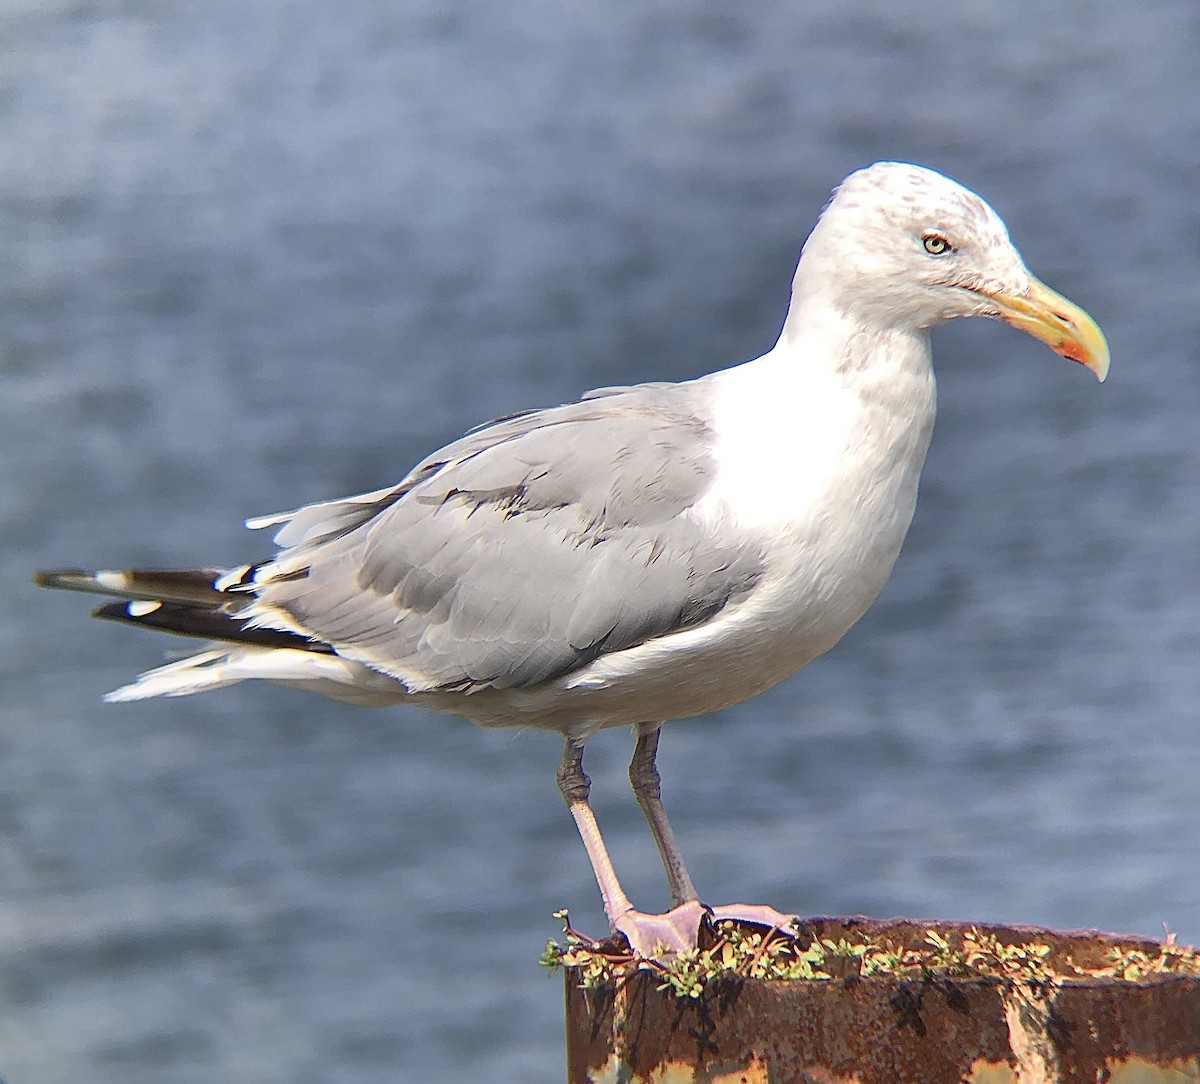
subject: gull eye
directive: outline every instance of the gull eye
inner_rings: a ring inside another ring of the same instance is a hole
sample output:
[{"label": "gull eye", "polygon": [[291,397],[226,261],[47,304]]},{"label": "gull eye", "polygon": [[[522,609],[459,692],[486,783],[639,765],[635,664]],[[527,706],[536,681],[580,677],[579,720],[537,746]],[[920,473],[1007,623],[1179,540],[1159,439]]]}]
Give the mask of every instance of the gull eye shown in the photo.
[{"label": "gull eye", "polygon": [[922,236],[922,241],[925,251],[934,256],[939,256],[947,254],[953,251],[953,247],[945,237],[939,234],[933,233],[929,233]]}]

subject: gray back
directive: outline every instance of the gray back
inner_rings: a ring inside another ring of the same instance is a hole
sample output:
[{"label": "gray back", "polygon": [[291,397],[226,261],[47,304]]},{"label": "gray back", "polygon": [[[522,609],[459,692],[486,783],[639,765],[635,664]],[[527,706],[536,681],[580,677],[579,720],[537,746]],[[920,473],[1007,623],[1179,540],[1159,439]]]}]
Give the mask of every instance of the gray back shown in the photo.
[{"label": "gray back", "polygon": [[424,460],[397,486],[365,497],[300,509],[276,537],[287,548],[260,578],[258,597],[314,636],[420,690],[528,687],[565,675],[604,655],[704,622],[752,589],[762,572],[760,553],[731,535],[715,535],[684,514],[714,483],[708,384],[683,385],[653,384],[595,392],[578,403],[507,417],[473,431]]}]

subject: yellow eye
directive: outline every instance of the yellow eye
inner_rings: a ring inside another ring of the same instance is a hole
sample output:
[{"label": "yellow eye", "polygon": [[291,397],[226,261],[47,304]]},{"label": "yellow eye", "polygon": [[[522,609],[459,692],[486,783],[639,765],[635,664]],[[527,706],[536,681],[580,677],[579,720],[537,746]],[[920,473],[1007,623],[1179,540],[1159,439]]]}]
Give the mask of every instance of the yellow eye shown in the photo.
[{"label": "yellow eye", "polygon": [[939,234],[925,234],[922,239],[924,249],[931,255],[940,256],[948,253],[952,251],[952,247],[946,238]]}]

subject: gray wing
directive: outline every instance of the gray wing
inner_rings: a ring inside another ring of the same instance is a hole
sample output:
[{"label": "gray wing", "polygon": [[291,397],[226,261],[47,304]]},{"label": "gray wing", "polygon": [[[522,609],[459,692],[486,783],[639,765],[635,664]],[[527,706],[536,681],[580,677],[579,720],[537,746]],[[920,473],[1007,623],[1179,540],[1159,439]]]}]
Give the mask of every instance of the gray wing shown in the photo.
[{"label": "gray wing", "polygon": [[684,514],[712,485],[715,470],[706,418],[707,390],[694,384],[607,389],[574,404],[510,417],[473,431],[422,462],[399,486],[349,500],[308,507],[289,516],[276,541],[287,547],[252,583],[257,621],[305,633],[404,682],[413,690],[528,687],[567,674],[605,654],[704,623],[752,589],[763,571],[759,552],[730,533],[718,537]]}]

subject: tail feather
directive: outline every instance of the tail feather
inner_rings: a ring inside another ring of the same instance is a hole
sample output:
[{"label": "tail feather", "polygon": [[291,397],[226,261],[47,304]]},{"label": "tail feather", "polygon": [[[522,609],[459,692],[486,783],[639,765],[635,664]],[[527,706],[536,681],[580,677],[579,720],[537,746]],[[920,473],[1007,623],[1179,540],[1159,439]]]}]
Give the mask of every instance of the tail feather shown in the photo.
[{"label": "tail feather", "polygon": [[[262,615],[254,613],[253,579],[259,566],[251,565],[233,569],[92,571],[65,569],[37,573],[34,582],[41,586],[116,597],[119,601],[105,603],[92,612],[95,617],[208,640],[209,646],[198,653],[149,671],[104,697],[112,703],[161,696],[184,696],[257,678],[367,707],[397,703],[408,694],[402,683],[359,662],[339,656],[330,644],[309,638],[302,632],[264,626]],[[289,575],[303,576],[307,569],[293,569]]]},{"label": "tail feather", "polygon": [[105,694],[103,698],[108,703],[126,702],[152,698],[158,696],[182,696],[221,687],[237,680],[222,667],[230,653],[218,648],[184,658],[140,674],[135,680]]},{"label": "tail feather", "polygon": [[136,680],[105,695],[107,702],[128,702],[161,696],[176,697],[212,690],[247,680],[259,679],[323,695],[332,699],[362,706],[385,706],[403,700],[407,692],[401,684],[359,663],[336,655],[249,645],[226,649],[219,647],[167,664],[139,675]]}]

